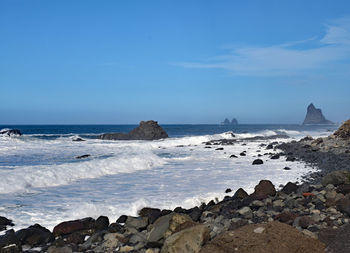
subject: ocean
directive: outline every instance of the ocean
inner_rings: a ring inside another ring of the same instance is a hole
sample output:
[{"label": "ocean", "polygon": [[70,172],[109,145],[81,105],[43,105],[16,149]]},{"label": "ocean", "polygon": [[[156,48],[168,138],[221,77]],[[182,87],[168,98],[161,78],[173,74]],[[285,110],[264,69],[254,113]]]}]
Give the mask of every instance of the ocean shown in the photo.
[{"label": "ocean", "polygon": [[[234,191],[241,187],[251,194],[255,185],[262,179],[269,179],[277,186],[292,181],[300,180],[301,176],[316,169],[300,162],[286,162],[284,156],[274,161],[263,155],[264,165],[252,165],[252,161],[260,154],[272,151],[260,146],[275,141],[279,142],[297,140],[307,135],[318,137],[328,136],[337,126],[264,125],[161,125],[171,138],[154,141],[107,141],[98,139],[99,134],[109,132],[128,132],[137,125],[0,125],[0,129],[7,128],[19,129],[23,136],[0,136],[0,215],[12,219],[15,224],[15,229],[23,228],[38,223],[50,229],[62,221],[104,215],[115,221],[121,214],[134,215],[144,206],[171,209],[180,206],[188,208],[213,199],[223,199],[227,187]],[[235,139],[240,141],[233,145],[224,145],[222,150],[216,150],[219,146],[206,147],[205,142],[218,139]],[[279,138],[273,140],[263,139],[257,140],[244,138],[259,136],[269,137],[279,134]],[[81,142],[71,141],[79,137],[85,140]],[[91,155],[82,159],[75,158],[83,155]],[[238,155],[246,150],[246,156]],[[292,170],[283,170],[287,165]],[[229,158],[233,154],[239,158]]]}]

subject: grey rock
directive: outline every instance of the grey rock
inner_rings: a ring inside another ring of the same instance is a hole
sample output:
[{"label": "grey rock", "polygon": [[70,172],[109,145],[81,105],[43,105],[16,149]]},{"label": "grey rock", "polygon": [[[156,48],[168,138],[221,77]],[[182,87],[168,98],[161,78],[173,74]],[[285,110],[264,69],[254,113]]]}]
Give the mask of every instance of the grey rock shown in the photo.
[{"label": "grey rock", "polygon": [[308,106],[307,111],[307,113],[305,119],[303,123],[303,125],[312,125],[316,124],[329,125],[333,125],[334,123],[326,119],[322,113],[321,109],[317,109],[312,103]]},{"label": "grey rock", "polygon": [[148,224],[148,218],[146,217],[136,217],[128,216],[127,221],[126,219],[125,226],[127,227],[131,227],[136,229],[139,230],[146,228]]}]

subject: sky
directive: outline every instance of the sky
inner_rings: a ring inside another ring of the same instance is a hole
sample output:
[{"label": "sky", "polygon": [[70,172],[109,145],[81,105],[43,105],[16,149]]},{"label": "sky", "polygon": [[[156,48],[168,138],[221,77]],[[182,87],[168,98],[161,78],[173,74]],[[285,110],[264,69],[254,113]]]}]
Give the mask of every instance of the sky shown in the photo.
[{"label": "sky", "polygon": [[0,124],[135,124],[142,120],[154,119],[163,124],[179,123],[194,124],[213,124],[221,122],[225,118],[237,118],[240,123],[302,123],[308,106],[311,102],[325,114],[326,118],[339,123],[350,117],[350,1],[344,0],[329,1],[317,0],[214,1],[198,0],[171,1],[99,0],[0,0]]}]

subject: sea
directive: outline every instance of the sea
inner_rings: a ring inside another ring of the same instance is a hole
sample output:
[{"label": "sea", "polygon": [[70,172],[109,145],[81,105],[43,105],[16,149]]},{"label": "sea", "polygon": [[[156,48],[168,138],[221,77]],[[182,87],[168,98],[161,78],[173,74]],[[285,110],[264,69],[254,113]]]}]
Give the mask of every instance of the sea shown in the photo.
[{"label": "sea", "polygon": [[[87,217],[96,218],[101,215],[106,215],[113,223],[121,214],[134,215],[143,207],[154,207],[164,209],[173,209],[178,206],[190,208],[213,199],[220,200],[241,187],[249,193],[254,192],[254,186],[262,179],[271,180],[277,188],[289,181],[300,181],[302,176],[317,169],[301,162],[286,162],[284,156],[274,161],[263,155],[264,165],[251,165],[259,154],[280,151],[266,150],[260,144],[268,144],[273,141],[281,142],[297,140],[309,135],[315,138],[329,136],[337,126],[266,125],[240,125],[161,125],[169,135],[167,139],[152,141],[114,141],[97,139],[100,134],[110,132],[128,132],[137,125],[0,125],[0,129],[6,128],[19,129],[23,136],[0,135],[0,215],[13,220],[16,229],[27,227],[36,223],[51,229],[60,222]],[[209,148],[206,142],[220,139],[237,139],[234,145],[214,145]],[[267,138],[279,134],[279,138],[272,140]],[[86,140],[80,142],[72,141],[78,137]],[[225,194],[227,188],[233,189],[231,193]],[[246,151],[246,156],[239,156],[242,151]],[[78,160],[77,156],[90,155]],[[257,136],[266,137],[257,139],[251,138]],[[229,158],[234,154],[239,158]],[[283,170],[287,165],[291,170]],[[222,146],[224,150],[215,150]]]}]

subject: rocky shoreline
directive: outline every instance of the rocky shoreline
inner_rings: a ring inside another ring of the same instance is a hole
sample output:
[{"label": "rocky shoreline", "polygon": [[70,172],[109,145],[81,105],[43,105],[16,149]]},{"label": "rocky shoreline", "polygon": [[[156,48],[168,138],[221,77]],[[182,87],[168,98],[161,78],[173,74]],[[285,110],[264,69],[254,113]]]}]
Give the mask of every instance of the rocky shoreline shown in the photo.
[{"label": "rocky shoreline", "polygon": [[[214,200],[189,209],[178,207],[173,210],[163,210],[147,207],[140,210],[137,217],[123,215],[115,221],[110,221],[106,216],[101,216],[95,220],[91,217],[60,223],[51,231],[37,224],[17,231],[10,229],[15,222],[0,216],[0,230],[8,230],[0,238],[0,252],[47,252],[51,253],[86,252],[140,252],[144,253],[197,252],[205,253],[214,252],[243,252],[247,253],[262,252],[350,252],[350,143],[348,122],[332,135],[326,138],[314,139],[308,137],[301,140],[282,144],[270,143],[263,148],[281,150],[277,159],[284,157],[289,161],[300,160],[318,167],[321,171],[306,176],[304,184],[289,182],[285,185],[276,187],[268,180],[261,180],[251,195],[239,188],[233,195],[230,189],[226,190],[227,195],[222,201]],[[232,145],[234,140],[220,140],[205,144],[209,146],[218,144],[225,145]]]}]

